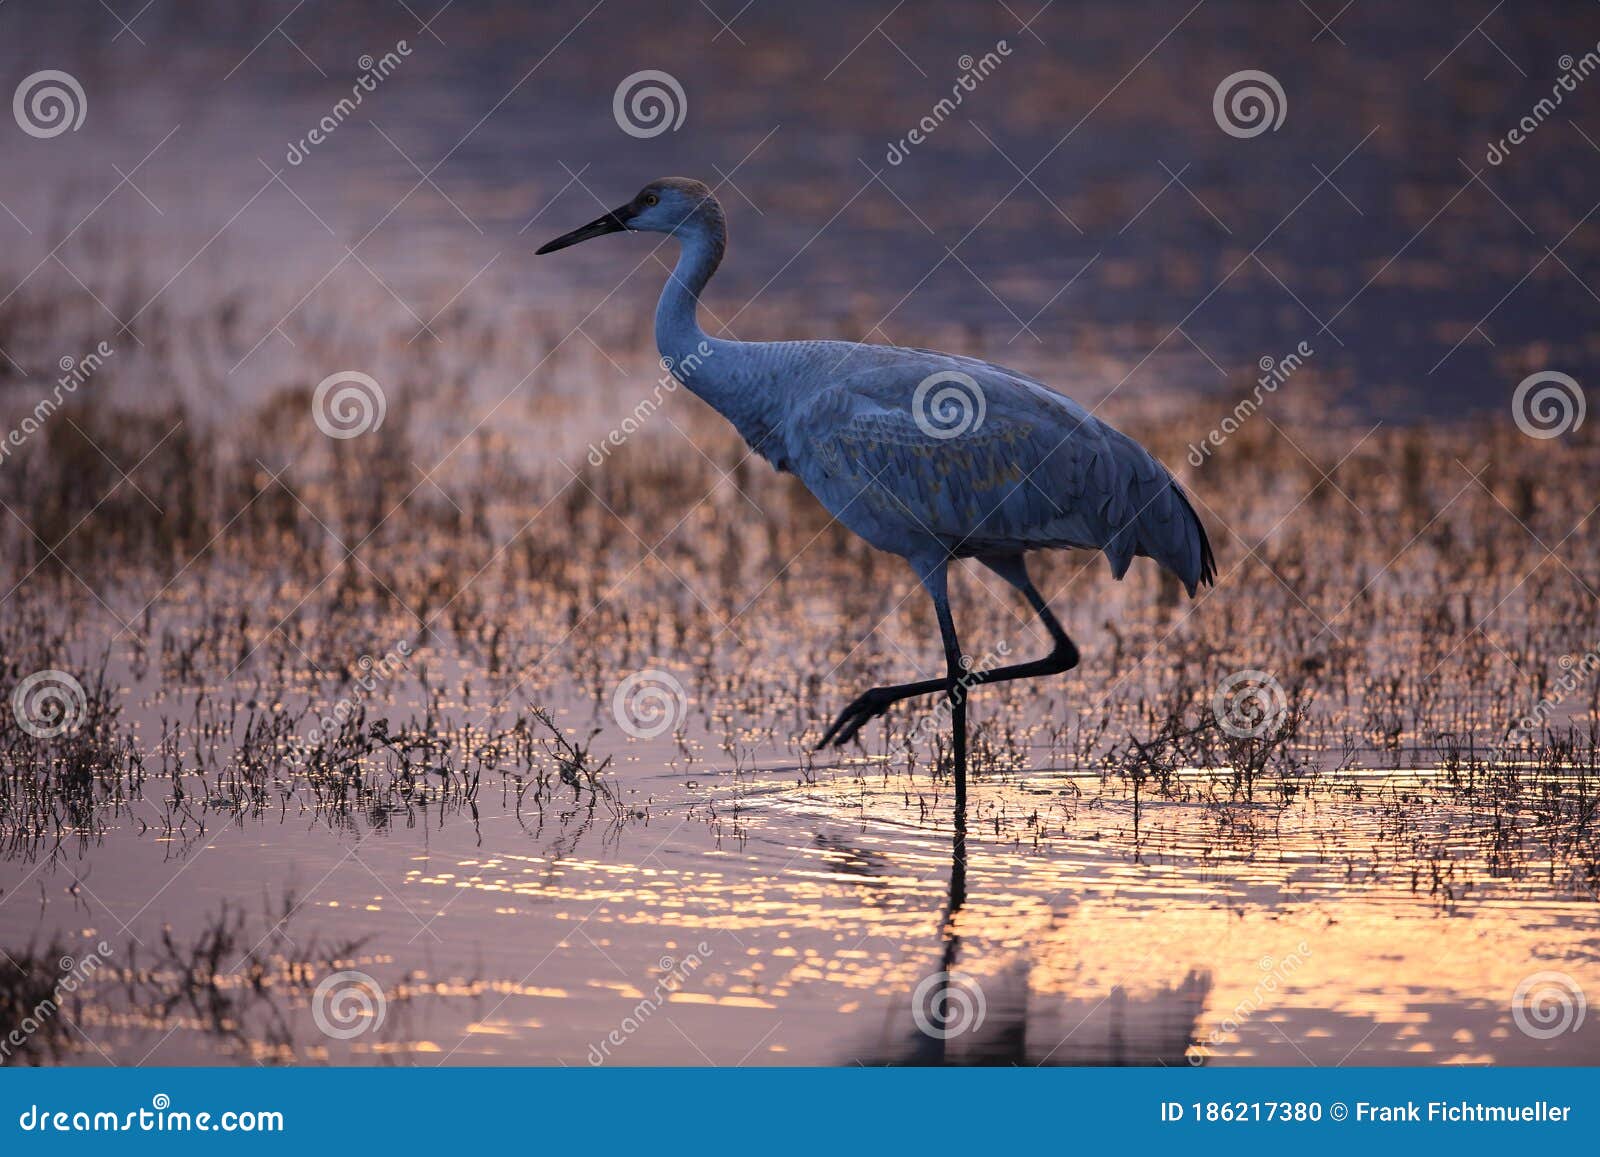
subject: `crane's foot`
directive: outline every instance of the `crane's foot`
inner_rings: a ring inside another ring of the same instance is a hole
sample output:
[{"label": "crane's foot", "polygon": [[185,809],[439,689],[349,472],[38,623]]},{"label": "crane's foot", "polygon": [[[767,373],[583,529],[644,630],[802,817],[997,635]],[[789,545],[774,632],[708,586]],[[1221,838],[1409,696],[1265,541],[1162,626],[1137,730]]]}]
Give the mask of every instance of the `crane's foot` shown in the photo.
[{"label": "crane's foot", "polygon": [[844,708],[814,749],[819,750],[830,745],[841,746],[854,737],[870,721],[884,714],[892,704],[905,696],[899,687],[874,687],[863,693]]}]

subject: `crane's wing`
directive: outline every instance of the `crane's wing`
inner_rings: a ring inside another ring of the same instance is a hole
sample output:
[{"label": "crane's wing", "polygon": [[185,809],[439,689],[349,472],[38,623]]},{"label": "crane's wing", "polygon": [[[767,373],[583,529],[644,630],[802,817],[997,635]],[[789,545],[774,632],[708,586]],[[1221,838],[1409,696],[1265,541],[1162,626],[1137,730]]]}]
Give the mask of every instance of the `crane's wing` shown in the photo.
[{"label": "crane's wing", "polygon": [[960,555],[999,554],[1057,546],[1103,550],[1119,579],[1137,554],[1152,557],[1180,577],[1192,595],[1200,583],[1214,581],[1214,561],[1204,529],[1173,475],[1138,443],[1036,381],[989,363],[919,350],[873,347],[836,381],[804,401],[782,431],[800,475],[827,506],[881,547],[933,537]]}]

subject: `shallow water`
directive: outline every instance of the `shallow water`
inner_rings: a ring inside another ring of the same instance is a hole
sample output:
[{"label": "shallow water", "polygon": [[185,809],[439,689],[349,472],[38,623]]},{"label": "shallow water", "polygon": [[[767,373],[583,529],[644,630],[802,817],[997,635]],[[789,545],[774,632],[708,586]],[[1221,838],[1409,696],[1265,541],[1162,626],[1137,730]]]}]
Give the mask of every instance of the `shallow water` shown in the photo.
[{"label": "shallow water", "polygon": [[[1595,1024],[1573,1002],[1600,989],[1596,880],[1594,686],[1572,655],[1593,636],[1597,609],[1579,573],[1504,550],[1461,561],[1448,544],[1507,534],[1505,501],[1450,476],[1459,447],[1441,434],[1434,464],[1408,487],[1382,434],[1332,488],[1290,447],[1249,449],[1201,492],[1244,519],[1221,584],[1192,604],[1145,565],[1115,584],[1099,560],[1042,557],[1034,571],[1085,656],[1069,675],[977,694],[965,874],[957,876],[952,784],[937,763],[943,732],[909,704],[867,727],[862,748],[812,757],[807,749],[851,693],[870,684],[935,673],[935,630],[909,573],[829,528],[783,478],[737,470],[727,438],[686,411],[576,484],[467,471],[445,479],[480,524],[441,499],[412,503],[384,467],[417,459],[405,441],[298,459],[242,522],[169,553],[142,540],[142,498],[90,513],[113,559],[63,549],[74,570],[43,559],[0,621],[6,660],[24,671],[69,663],[94,705],[78,733],[35,744],[0,717],[6,760],[0,947],[46,974],[105,940],[107,972],[66,1007],[71,1030],[39,1059],[69,1062],[651,1063],[1569,1063],[1597,1058]],[[962,566],[956,604],[969,651],[1030,656],[1048,645],[1013,595]],[[1213,689],[1244,666],[1276,672],[1283,717],[1256,741],[1225,741]],[[1505,471],[1543,494],[1558,537],[1587,484],[1558,455],[1503,437],[1492,446]],[[371,976],[385,1003],[334,1028],[316,986],[350,970]],[[181,461],[148,467],[139,480],[173,511],[213,473]],[[541,704],[591,757],[568,784],[530,711]],[[667,688],[665,731],[617,693],[635,675]],[[367,711],[349,742],[311,738],[321,719],[354,697]],[[350,680],[404,640],[415,646],[401,669],[358,696]],[[1550,722],[1496,752],[1512,721],[1555,698]],[[916,1029],[933,1007],[968,1019],[944,1043]],[[89,506],[113,483],[62,477],[55,490]],[[94,807],[75,811],[74,767],[95,774]],[[1417,545],[1399,557],[1372,519],[1407,528]],[[307,422],[292,400],[258,423]],[[1600,523],[1571,535],[1580,567]],[[682,463],[683,435],[719,457]],[[53,774],[39,811],[27,785]]]},{"label": "shallow water", "polygon": [[[290,938],[368,939],[347,964],[371,973],[392,997],[384,1022],[346,1042],[322,1038],[304,992],[280,999],[300,1059],[454,1063],[870,1063],[928,1061],[929,1040],[913,1031],[913,991],[942,969],[963,973],[969,994],[946,1059],[1059,1064],[1591,1063],[1600,1059],[1600,1033],[1591,1022],[1547,1040],[1528,1036],[1511,1018],[1511,993],[1535,969],[1563,971],[1590,992],[1600,983],[1600,926],[1587,890],[1532,870],[1497,873],[1482,855],[1483,808],[1447,803],[1436,777],[1349,771],[1293,802],[1140,802],[1101,778],[1043,770],[982,780],[973,791],[964,901],[948,924],[953,852],[949,786],[863,758],[811,774],[781,761],[683,779],[646,743],[615,777],[623,802],[648,818],[614,821],[557,803],[521,814],[485,798],[477,818],[422,808],[394,815],[378,830],[334,832],[293,807],[177,840],[137,830],[156,809],[134,804],[87,859],[34,865],[0,902],[0,941],[18,946],[45,928],[95,939],[152,941],[169,923],[181,941],[223,900],[250,907],[289,888],[301,899]],[[80,1062],[238,1063],[238,1045],[187,1020],[120,1006],[114,994],[79,1012]],[[1443,864],[1452,878],[1436,886],[1427,866]]]}]

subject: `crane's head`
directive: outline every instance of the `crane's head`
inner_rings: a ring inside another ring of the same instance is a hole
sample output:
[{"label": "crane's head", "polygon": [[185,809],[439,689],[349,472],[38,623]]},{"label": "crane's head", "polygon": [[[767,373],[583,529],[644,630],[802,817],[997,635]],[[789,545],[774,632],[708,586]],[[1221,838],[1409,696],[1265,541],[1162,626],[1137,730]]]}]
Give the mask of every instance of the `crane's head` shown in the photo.
[{"label": "crane's head", "polygon": [[710,188],[700,181],[678,177],[668,177],[651,181],[629,202],[572,231],[541,246],[536,252],[541,255],[559,250],[592,238],[622,231],[646,231],[673,234],[687,229],[720,231],[723,220],[721,207]]}]

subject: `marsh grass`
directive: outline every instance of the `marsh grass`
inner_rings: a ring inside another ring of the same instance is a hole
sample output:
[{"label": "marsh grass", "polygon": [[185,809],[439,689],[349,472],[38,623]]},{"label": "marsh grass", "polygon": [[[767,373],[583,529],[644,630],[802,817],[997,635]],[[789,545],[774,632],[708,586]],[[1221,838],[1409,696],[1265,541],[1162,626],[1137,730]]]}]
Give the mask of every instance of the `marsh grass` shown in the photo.
[{"label": "marsh grass", "polygon": [[[369,300],[359,360],[344,331],[296,333],[295,372],[219,408],[158,387],[165,357],[191,378],[224,382],[262,304],[225,299],[186,314],[159,348],[126,351],[0,467],[8,580],[0,643],[3,685],[45,666],[72,671],[88,692],[83,725],[62,738],[39,741],[0,717],[0,838],[13,858],[81,852],[138,799],[135,823],[187,846],[218,823],[303,813],[335,827],[373,829],[459,815],[475,822],[490,786],[527,827],[613,831],[651,815],[651,791],[620,778],[613,760],[627,747],[608,708],[619,679],[645,667],[669,668],[687,689],[687,710],[664,759],[686,783],[790,760],[802,785],[822,774],[899,777],[938,814],[947,768],[942,729],[919,733],[917,709],[894,711],[841,758],[809,752],[831,712],[862,687],[935,670],[937,628],[908,571],[834,525],[797,482],[752,459],[726,426],[684,391],[595,466],[584,450],[631,410],[659,372],[645,331],[596,325],[614,369],[546,318],[452,307],[438,324],[478,334],[493,368],[524,346],[542,352],[539,372],[499,399]],[[1228,807],[1366,790],[1347,770],[1419,772],[1422,798],[1394,802],[1393,836],[1419,864],[1429,859],[1428,804],[1468,809],[1487,862],[1596,880],[1595,790],[1600,682],[1579,682],[1529,732],[1513,731],[1600,635],[1589,473],[1596,449],[1592,425],[1555,442],[1533,442],[1497,414],[1436,427],[1361,427],[1340,410],[1335,385],[1309,370],[1195,470],[1183,448],[1231,407],[1232,397],[1126,391],[1101,411],[1180,469],[1216,542],[1221,581],[1196,603],[1148,563],[1113,584],[1100,560],[1067,553],[1038,558],[1036,577],[1086,656],[1070,677],[976,695],[972,747],[978,777],[1014,785],[1045,769],[1097,776],[1099,792],[1145,801],[1204,799],[1225,837],[1241,821]],[[390,387],[382,427],[344,442],[323,436],[311,418],[312,363],[369,365]],[[969,652],[1003,641],[1020,657],[1048,647],[1020,602],[975,568],[957,580],[958,617]],[[1239,739],[1218,727],[1211,696],[1223,677],[1246,667],[1269,671],[1284,690],[1285,712],[1264,734]],[[87,319],[30,287],[0,319],[18,349],[83,329]],[[1092,356],[1070,367],[1023,367],[1092,400],[1092,375],[1122,376]],[[360,688],[361,661],[407,642],[412,656],[394,677]],[[740,832],[736,795],[695,805],[720,831]],[[1043,828],[1020,811],[992,824],[997,836],[1039,840]],[[790,320],[756,310],[750,329],[781,337]],[[307,736],[336,701],[351,705],[335,727]],[[968,333],[969,352],[1004,360],[1010,352]],[[12,381],[9,405],[26,410],[31,386]],[[931,333],[900,340],[947,346],[960,335]]]},{"label": "marsh grass", "polygon": [[483,989],[478,981],[426,982],[415,969],[396,974],[365,948],[364,939],[326,939],[306,927],[305,908],[294,894],[287,893],[253,913],[247,905],[223,902],[184,932],[165,925],[146,943],[128,938],[70,998],[62,995],[63,964],[71,961],[72,946],[58,939],[42,949],[14,952],[0,973],[0,1012],[5,1024],[30,1027],[22,1043],[0,1054],[0,1063],[32,1064],[97,1061],[129,1040],[140,1043],[134,1053],[155,1052],[171,1035],[182,1033],[207,1037],[215,1054],[243,1063],[280,1064],[326,1061],[334,1058],[336,1042],[321,1032],[314,1013],[316,986],[339,971],[366,967],[389,978],[382,982],[383,1015],[357,1045],[378,1056],[406,1054],[392,1042],[408,1040],[410,1003],[417,997],[470,997]]}]

